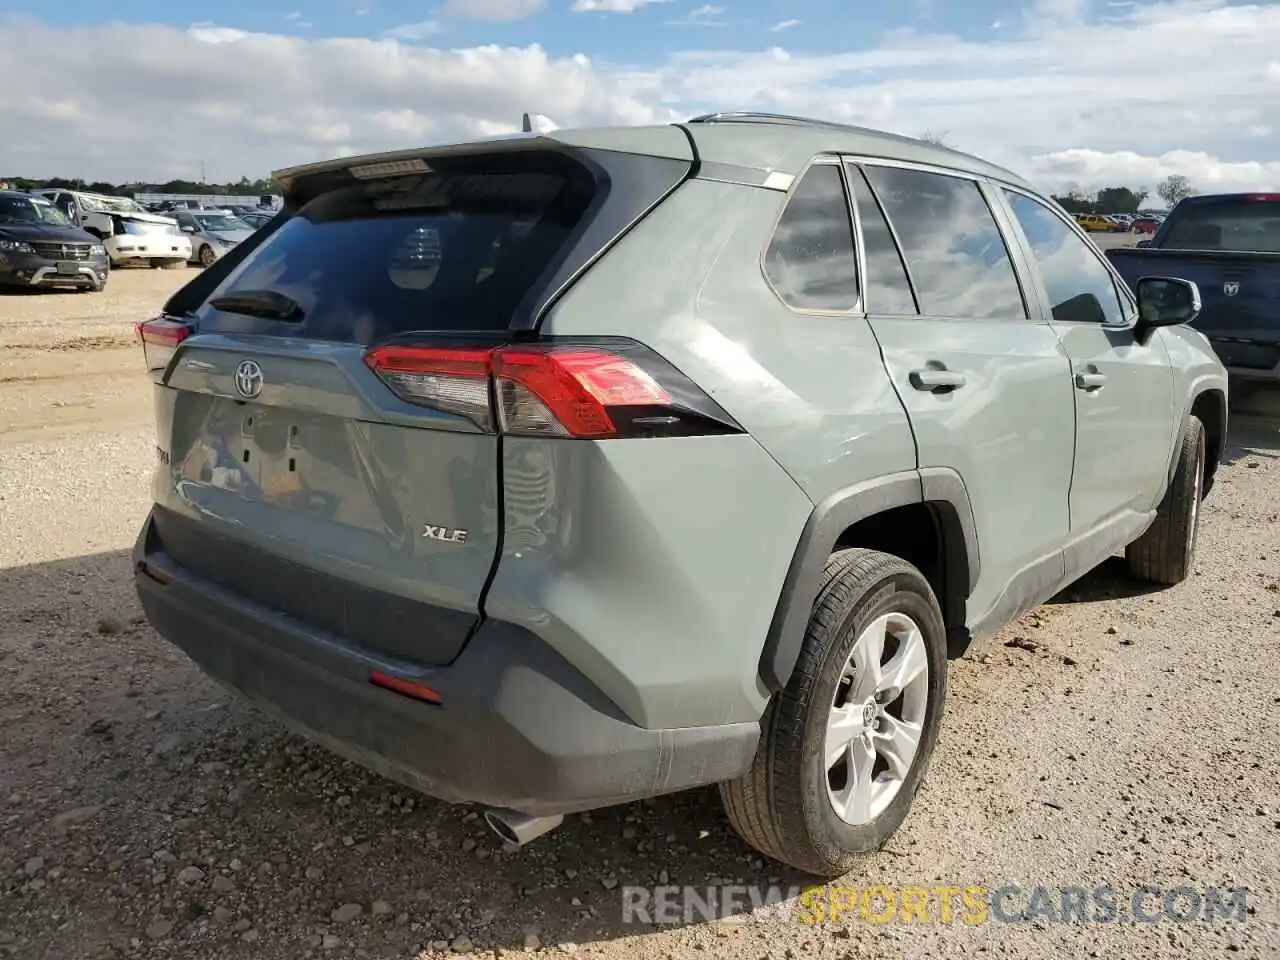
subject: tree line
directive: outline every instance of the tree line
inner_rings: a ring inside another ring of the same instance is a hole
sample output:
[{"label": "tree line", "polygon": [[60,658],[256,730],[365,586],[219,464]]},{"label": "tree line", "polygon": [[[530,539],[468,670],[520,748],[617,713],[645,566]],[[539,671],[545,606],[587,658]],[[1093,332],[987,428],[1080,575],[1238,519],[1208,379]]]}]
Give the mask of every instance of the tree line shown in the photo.
[{"label": "tree line", "polygon": [[0,177],[0,181],[8,185],[10,189],[25,190],[40,188],[67,189],[112,196],[130,197],[137,194],[161,194],[223,196],[261,196],[274,193],[275,189],[269,179],[264,178],[253,180],[243,176],[238,182],[215,183],[175,180],[162,183],[133,182],[119,185],[103,181],[89,182],[82,179],[53,178]]},{"label": "tree line", "polygon": [[[1104,214],[1121,213],[1136,213],[1144,208],[1144,203],[1151,194],[1146,190],[1137,190],[1123,186],[1105,187],[1093,193],[1073,191],[1063,195],[1053,195],[1053,199],[1066,211],[1073,214],[1092,213]],[[1167,177],[1156,186],[1155,195],[1170,209],[1183,199],[1195,195],[1196,191],[1186,176],[1175,174]]]}]

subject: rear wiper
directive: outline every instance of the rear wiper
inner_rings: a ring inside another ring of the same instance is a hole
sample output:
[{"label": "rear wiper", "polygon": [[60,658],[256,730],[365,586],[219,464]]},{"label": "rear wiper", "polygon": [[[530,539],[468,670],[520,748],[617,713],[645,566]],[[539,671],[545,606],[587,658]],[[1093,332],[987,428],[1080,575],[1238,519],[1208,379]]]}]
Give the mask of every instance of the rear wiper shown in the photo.
[{"label": "rear wiper", "polygon": [[305,313],[300,304],[286,295],[272,290],[247,290],[224,295],[209,301],[209,306],[221,311],[282,321],[297,322],[303,320]]}]

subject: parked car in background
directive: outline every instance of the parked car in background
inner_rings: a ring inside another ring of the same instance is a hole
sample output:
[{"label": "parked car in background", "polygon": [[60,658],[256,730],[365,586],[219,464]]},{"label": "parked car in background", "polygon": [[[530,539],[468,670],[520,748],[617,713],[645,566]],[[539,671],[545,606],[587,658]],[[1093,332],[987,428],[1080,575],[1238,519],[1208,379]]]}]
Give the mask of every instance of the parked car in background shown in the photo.
[{"label": "parked car in background", "polygon": [[276,213],[272,211],[255,211],[240,215],[240,219],[256,230],[263,226],[276,216]]},{"label": "parked car in background", "polygon": [[1200,195],[1179,202],[1149,241],[1140,241],[1139,248],[1107,250],[1107,256],[1131,285],[1150,275],[1173,275],[1196,281],[1204,301],[1195,327],[1205,334],[1231,374],[1241,378],[1280,381],[1280,193]]},{"label": "parked car in background", "polygon": [[208,267],[253,233],[255,229],[247,223],[225,212],[179,210],[174,213],[179,229],[191,239],[191,248],[190,261]]},{"label": "parked car in background", "polygon": [[156,267],[180,267],[192,257],[190,241],[181,234],[173,217],[149,212],[133,199],[51,188],[32,191],[53,203],[66,214],[71,221],[99,239],[105,248],[113,266],[143,263]]},{"label": "parked car in background", "polygon": [[160,427],[153,508],[136,542],[133,571],[148,621],[204,669],[339,753],[432,795],[482,806],[491,829],[517,846],[557,826],[565,814],[718,783],[731,824],[761,853],[812,875],[839,877],[892,837],[907,815],[939,737],[949,660],[1123,548],[1134,576],[1165,585],[1191,574],[1203,493],[1210,487],[1226,441],[1226,374],[1203,337],[1186,327],[1199,306],[1194,283],[1149,276],[1130,290],[1071,219],[1015,173],[937,145],[803,118],[731,113],[649,128],[566,130],[310,164],[275,174],[297,215],[244,241],[139,328]]},{"label": "parked car in background", "polygon": [[1130,225],[1132,232],[1140,234],[1154,234],[1160,225],[1160,221],[1152,217],[1137,217]]},{"label": "parked car in background", "polygon": [[1093,232],[1116,232],[1117,228],[1117,224],[1113,221],[1105,216],[1094,214],[1082,214],[1077,216],[1077,221],[1085,230]]},{"label": "parked car in background", "polygon": [[83,290],[102,291],[108,282],[110,265],[105,248],[99,239],[76,226],[60,209],[44,198],[16,191],[0,191],[0,285],[27,287],[71,287]]}]

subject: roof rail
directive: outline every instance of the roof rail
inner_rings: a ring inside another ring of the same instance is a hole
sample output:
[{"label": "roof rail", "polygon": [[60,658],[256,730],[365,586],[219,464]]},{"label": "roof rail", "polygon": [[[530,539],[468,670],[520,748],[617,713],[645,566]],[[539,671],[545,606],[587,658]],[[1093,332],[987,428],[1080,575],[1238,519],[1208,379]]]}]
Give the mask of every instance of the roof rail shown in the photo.
[{"label": "roof rail", "polygon": [[[926,141],[913,137],[872,128],[801,116],[751,111],[734,111],[704,114],[690,119],[688,123],[706,124],[728,122],[765,123],[783,125],[808,127],[860,134],[868,134],[901,142],[918,144]],[[954,153],[958,151],[948,147],[932,144],[939,149]]]},{"label": "roof rail", "polygon": [[863,127],[803,116],[751,111],[731,111],[705,114],[693,117],[687,123],[751,122],[770,123],[785,125],[808,126],[854,132],[880,132]]}]

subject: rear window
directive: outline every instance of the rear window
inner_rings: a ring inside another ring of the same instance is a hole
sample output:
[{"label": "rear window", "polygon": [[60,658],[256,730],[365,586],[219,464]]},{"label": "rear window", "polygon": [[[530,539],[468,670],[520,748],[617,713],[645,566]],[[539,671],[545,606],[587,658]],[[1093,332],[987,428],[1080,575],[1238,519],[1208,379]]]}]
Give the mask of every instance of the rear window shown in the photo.
[{"label": "rear window", "polygon": [[1184,203],[1168,224],[1168,232],[1161,242],[1161,247],[1169,249],[1280,252],[1280,200],[1238,198],[1234,197]]},{"label": "rear window", "polygon": [[568,157],[548,152],[474,156],[436,162],[428,174],[344,185],[313,198],[241,264],[209,297],[259,289],[285,294],[300,305],[306,316],[301,323],[273,322],[202,308],[202,324],[215,313],[217,330],[266,333],[368,344],[409,331],[483,332],[507,329],[518,307],[565,246],[593,199],[597,185],[588,170]]}]

